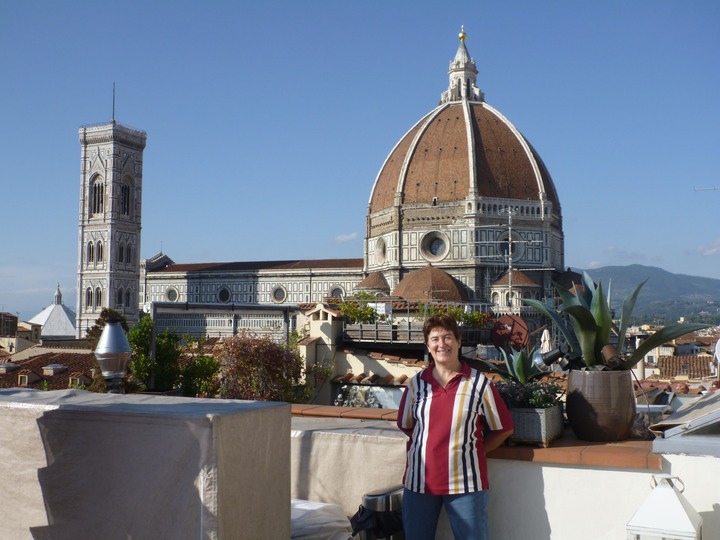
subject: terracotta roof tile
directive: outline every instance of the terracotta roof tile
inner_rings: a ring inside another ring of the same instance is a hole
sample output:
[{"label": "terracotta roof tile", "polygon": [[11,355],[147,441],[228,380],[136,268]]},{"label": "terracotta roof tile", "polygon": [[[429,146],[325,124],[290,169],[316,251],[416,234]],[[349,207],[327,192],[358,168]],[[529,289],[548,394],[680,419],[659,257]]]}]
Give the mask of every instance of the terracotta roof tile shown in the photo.
[{"label": "terracotta roof tile", "polygon": [[671,378],[684,375],[691,379],[700,379],[711,376],[710,365],[712,357],[708,355],[694,356],[660,356],[657,363],[660,373],[660,378]]},{"label": "terracotta roof tile", "polygon": [[[67,389],[70,385],[70,377],[76,378],[79,373],[92,380],[92,370],[99,367],[93,353],[89,352],[82,353],[78,352],[72,352],[60,353],[52,352],[39,355],[28,359],[15,361],[19,369],[0,375],[0,388],[11,388],[18,387],[18,374],[30,374],[35,375],[25,387],[38,389],[43,388],[45,382],[47,389],[54,390]],[[53,375],[43,375],[43,367],[52,364],[59,364],[67,367],[67,369]]]}]

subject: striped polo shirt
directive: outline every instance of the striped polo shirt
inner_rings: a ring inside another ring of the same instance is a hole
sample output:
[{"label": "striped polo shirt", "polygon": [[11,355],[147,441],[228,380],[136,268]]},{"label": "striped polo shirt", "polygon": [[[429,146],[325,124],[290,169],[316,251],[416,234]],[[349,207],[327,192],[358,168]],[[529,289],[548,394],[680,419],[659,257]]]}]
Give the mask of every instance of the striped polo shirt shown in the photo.
[{"label": "striped polo shirt", "polygon": [[397,426],[410,436],[407,446],[407,462],[404,480],[405,487],[414,492],[438,495],[469,493],[488,489],[487,465],[483,442],[483,431],[487,428],[492,431],[506,431],[512,429],[513,423],[508,410],[491,381],[480,372],[463,362],[461,371],[443,388],[432,375],[431,365],[412,378],[405,390],[398,412]]}]

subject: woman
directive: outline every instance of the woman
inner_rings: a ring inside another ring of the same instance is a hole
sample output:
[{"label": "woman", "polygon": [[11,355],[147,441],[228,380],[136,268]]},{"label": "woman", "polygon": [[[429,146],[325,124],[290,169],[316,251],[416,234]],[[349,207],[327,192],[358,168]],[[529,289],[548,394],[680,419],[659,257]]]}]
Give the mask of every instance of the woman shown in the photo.
[{"label": "woman", "polygon": [[409,436],[403,498],[403,521],[405,536],[408,540],[434,540],[440,511],[444,505],[455,540],[488,539],[487,505],[488,499],[488,486],[486,453],[498,447],[512,434],[513,424],[508,410],[491,381],[478,371],[460,360],[459,351],[461,342],[457,323],[451,315],[443,314],[429,317],[423,327],[424,338],[432,359],[430,365],[414,376],[406,387],[398,413],[397,426]]}]

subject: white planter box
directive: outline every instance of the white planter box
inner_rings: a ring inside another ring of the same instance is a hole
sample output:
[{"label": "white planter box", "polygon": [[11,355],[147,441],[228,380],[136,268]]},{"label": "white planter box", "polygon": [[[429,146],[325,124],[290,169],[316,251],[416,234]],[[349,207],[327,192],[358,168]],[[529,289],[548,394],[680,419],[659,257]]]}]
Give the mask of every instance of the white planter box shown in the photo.
[{"label": "white planter box", "polygon": [[514,434],[509,438],[510,443],[527,443],[538,444],[546,448],[550,442],[560,436],[563,430],[563,423],[562,405],[558,404],[549,408],[510,408],[510,412],[514,423]]}]

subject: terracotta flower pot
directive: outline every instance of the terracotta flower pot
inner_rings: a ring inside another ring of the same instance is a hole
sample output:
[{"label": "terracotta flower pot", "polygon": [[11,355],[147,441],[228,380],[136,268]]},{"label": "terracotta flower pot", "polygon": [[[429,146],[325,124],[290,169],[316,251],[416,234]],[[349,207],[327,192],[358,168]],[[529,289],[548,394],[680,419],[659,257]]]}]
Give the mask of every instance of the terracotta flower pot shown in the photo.
[{"label": "terracotta flower pot", "polygon": [[589,371],[573,370],[569,372],[566,405],[566,412],[570,426],[579,439],[605,442],[618,441],[627,438],[636,416],[636,404],[630,371]]}]

